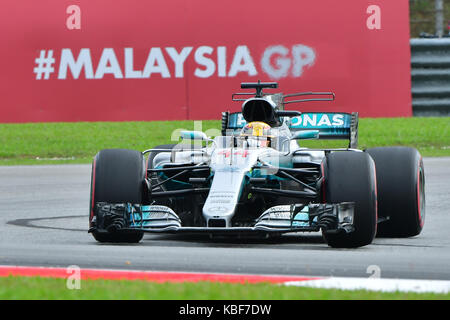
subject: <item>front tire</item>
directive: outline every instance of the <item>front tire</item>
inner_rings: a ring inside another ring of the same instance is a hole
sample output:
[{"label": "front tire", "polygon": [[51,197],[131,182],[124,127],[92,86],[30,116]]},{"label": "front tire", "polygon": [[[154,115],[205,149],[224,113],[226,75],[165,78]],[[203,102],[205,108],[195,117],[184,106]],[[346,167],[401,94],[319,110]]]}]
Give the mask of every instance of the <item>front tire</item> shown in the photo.
[{"label": "front tire", "polygon": [[108,232],[105,230],[100,230],[93,225],[94,212],[95,204],[99,202],[116,203],[123,203],[142,204],[145,191],[145,168],[144,159],[140,151],[121,149],[106,149],[100,151],[95,157],[92,166],[91,184],[90,213],[90,226],[94,227],[92,231],[93,237],[100,242],[115,242],[138,243],[143,237],[143,232],[136,231],[124,232]]},{"label": "front tire", "polygon": [[374,162],[367,153],[344,151],[342,152],[335,152],[327,155],[322,164],[323,178],[323,187],[322,191],[323,201],[327,203],[354,202],[355,204],[353,224],[354,224],[355,230],[349,233],[342,232],[335,234],[330,234],[323,230],[323,235],[329,246],[339,248],[351,248],[358,247],[370,244],[373,240],[375,236],[377,227],[377,205],[376,184],[375,169]]}]

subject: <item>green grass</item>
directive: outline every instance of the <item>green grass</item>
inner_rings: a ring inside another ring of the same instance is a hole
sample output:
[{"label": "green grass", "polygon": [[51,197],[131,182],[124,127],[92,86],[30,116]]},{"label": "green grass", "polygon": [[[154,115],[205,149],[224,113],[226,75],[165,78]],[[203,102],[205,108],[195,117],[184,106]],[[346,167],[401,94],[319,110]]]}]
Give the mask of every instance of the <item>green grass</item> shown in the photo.
[{"label": "green grass", "polygon": [[[171,143],[171,134],[177,129],[194,129],[194,121],[159,121],[155,122],[87,122],[65,123],[38,123],[16,124],[0,124],[0,165],[63,163],[90,163],[93,157],[99,150],[107,148],[124,148],[140,150],[144,150],[160,144]],[[219,126],[219,121],[202,121],[202,131]]]},{"label": "green grass", "polygon": [[353,291],[331,290],[283,286],[263,283],[246,285],[208,282],[190,283],[157,283],[144,281],[82,280],[80,290],[67,290],[65,279],[8,276],[0,279],[0,299],[54,300],[79,299],[96,299],[117,300],[130,299],[175,300],[272,300],[337,300],[346,299],[350,300],[381,299],[393,300],[398,299],[404,300],[419,299],[450,299],[450,294],[387,293],[364,291]]},{"label": "green grass", "polygon": [[[90,163],[94,155],[100,150],[106,148],[126,148],[140,150],[144,150],[160,144],[171,143],[171,134],[179,128],[194,130],[194,121],[156,121],[154,122],[93,122],[57,123],[0,124],[0,165],[64,163]],[[413,118],[360,119],[359,132],[359,148],[365,148],[379,146],[401,145],[417,147],[423,156],[450,156],[450,117],[434,118],[427,118],[411,117]],[[220,129],[220,121],[201,121],[201,126],[195,126],[195,128],[214,134],[210,129]],[[334,141],[304,142],[304,146],[317,147],[330,147],[340,146],[344,144]]]}]

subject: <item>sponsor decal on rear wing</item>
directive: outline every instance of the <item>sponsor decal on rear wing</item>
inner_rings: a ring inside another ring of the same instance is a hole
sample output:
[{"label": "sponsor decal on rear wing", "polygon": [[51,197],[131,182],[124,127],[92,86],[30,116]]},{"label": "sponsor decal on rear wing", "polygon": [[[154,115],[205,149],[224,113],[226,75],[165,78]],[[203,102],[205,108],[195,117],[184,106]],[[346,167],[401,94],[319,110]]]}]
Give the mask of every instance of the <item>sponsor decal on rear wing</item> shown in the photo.
[{"label": "sponsor decal on rear wing", "polygon": [[[300,116],[290,118],[289,127],[292,132],[304,130],[319,130],[319,139],[336,139],[349,140],[349,148],[357,148],[358,128],[358,113],[329,113],[307,112],[309,113],[304,113]],[[232,131],[232,134],[238,134],[240,131],[247,123],[240,112],[232,113],[224,112],[222,116],[222,127],[223,133]]]}]

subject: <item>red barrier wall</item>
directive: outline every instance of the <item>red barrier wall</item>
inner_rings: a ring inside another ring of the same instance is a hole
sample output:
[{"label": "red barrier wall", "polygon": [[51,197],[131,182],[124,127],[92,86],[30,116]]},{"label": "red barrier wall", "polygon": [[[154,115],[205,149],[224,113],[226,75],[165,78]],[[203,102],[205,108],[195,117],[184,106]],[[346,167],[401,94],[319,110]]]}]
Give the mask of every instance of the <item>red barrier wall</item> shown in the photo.
[{"label": "red barrier wall", "polygon": [[[241,104],[231,101],[231,94],[240,90],[240,81],[279,81],[279,91],[286,93],[305,91],[334,91],[337,99],[331,103],[309,103],[295,109],[307,111],[357,111],[365,117],[411,116],[409,26],[408,0],[301,1],[297,0],[260,1],[255,0],[237,1],[185,0],[159,1],[121,0],[110,1],[100,0],[68,1],[58,0],[40,1],[9,0],[1,2],[0,19],[0,122],[93,121],[202,119],[219,119],[221,110],[238,111]],[[73,15],[65,10],[71,5],[78,5],[81,10],[81,29],[69,30],[65,22]],[[371,10],[370,5],[378,5],[379,12]]]}]

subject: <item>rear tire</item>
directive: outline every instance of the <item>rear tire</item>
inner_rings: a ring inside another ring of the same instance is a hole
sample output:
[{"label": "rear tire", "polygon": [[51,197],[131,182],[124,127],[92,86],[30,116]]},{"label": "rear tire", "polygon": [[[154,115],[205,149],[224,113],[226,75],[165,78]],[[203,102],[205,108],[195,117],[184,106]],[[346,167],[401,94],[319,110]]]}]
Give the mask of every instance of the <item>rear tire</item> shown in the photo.
[{"label": "rear tire", "polygon": [[407,147],[381,147],[365,150],[374,159],[377,170],[378,194],[379,215],[384,218],[390,217],[387,221],[381,222],[378,227],[378,235],[385,237],[410,237],[420,234],[424,224],[425,218],[425,178],[423,162],[420,154],[416,149]]},{"label": "rear tire", "polygon": [[350,233],[343,232],[335,234],[330,234],[323,230],[323,235],[326,241],[331,247],[344,248],[351,248],[358,247],[370,244],[373,240],[375,236],[377,227],[377,204],[376,185],[375,168],[374,163],[368,154],[360,152],[335,152],[327,155],[322,164],[323,178],[323,201],[327,203],[355,202],[354,221],[355,230]]},{"label": "rear tire", "polygon": [[[94,216],[94,211],[95,203],[101,202],[116,203],[123,203],[142,204],[144,193],[145,170],[144,159],[140,151],[121,149],[107,149],[101,151],[95,156],[92,167],[91,184],[90,213],[90,223],[92,228],[92,220]],[[111,232],[101,231],[94,229],[92,233],[95,239],[100,242],[115,242],[138,243],[143,237],[143,232],[136,231],[126,232]]]}]

